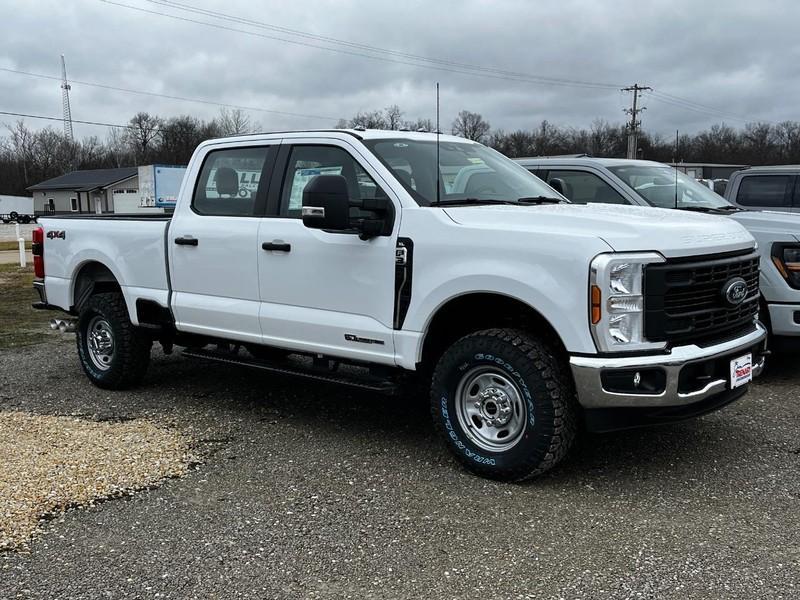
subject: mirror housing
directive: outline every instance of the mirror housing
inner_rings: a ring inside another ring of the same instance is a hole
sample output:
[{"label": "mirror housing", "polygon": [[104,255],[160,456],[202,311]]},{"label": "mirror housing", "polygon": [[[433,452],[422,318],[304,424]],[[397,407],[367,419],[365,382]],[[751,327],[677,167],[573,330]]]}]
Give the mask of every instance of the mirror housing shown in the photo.
[{"label": "mirror housing", "polygon": [[343,231],[352,229],[350,218],[350,204],[346,178],[340,175],[317,175],[306,185],[303,191],[301,212],[303,224],[310,228]]},{"label": "mirror housing", "polygon": [[[360,200],[350,200],[346,178],[340,175],[317,175],[304,187],[301,213],[304,226],[334,232],[358,233],[361,240],[368,240],[372,238],[391,234],[393,223],[394,206],[388,198],[367,198]],[[351,208],[358,209],[363,214],[351,217]]]},{"label": "mirror housing", "polygon": [[560,178],[552,178],[546,183],[561,195],[566,197],[566,188],[564,180]]}]

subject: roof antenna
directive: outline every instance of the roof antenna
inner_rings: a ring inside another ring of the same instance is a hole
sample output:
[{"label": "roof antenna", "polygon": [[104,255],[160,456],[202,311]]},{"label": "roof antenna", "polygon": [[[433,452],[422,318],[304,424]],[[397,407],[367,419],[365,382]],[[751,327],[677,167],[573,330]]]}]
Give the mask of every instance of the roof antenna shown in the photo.
[{"label": "roof antenna", "polygon": [[677,209],[678,207],[678,162],[679,140],[679,131],[680,130],[676,129],[676,134],[675,155],[673,159],[675,166],[675,175],[674,194],[675,204],[674,208]]},{"label": "roof antenna", "polygon": [[440,130],[440,124],[439,120],[440,112],[439,108],[440,104],[439,97],[439,81],[436,84],[436,163],[437,161],[436,170],[436,203],[439,204],[440,200],[440,148],[439,144]]}]

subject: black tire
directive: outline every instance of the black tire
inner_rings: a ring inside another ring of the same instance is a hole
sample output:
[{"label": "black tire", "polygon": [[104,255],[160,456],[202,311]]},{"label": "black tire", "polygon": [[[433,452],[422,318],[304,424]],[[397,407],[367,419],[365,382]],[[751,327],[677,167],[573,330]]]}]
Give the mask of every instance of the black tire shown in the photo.
[{"label": "black tire", "polygon": [[30,218],[26,215],[24,215],[20,217],[20,223],[23,224],[27,224],[30,222]]},{"label": "black tire", "polygon": [[[577,429],[577,402],[571,377],[550,347],[524,331],[509,329],[491,329],[474,333],[458,340],[442,356],[434,371],[431,387],[431,412],[435,424],[453,454],[465,467],[477,475],[504,481],[519,481],[536,476],[554,467],[567,455],[575,440]],[[487,444],[485,436],[493,431],[502,436],[504,424],[487,427],[482,419],[493,406],[501,406],[516,424],[516,433],[505,439],[498,439],[497,444],[513,444],[506,448]],[[484,378],[488,376],[494,386],[500,381],[499,387],[487,387],[480,395],[471,396],[478,384],[471,385],[471,377]],[[465,415],[469,411],[480,413],[469,417]],[[503,400],[503,389],[511,390]],[[471,398],[478,400],[473,406]],[[507,402],[512,396],[518,399]]]},{"label": "black tire", "polygon": [[18,213],[16,211],[12,211],[9,215],[10,221],[17,221],[18,217]]},{"label": "black tire", "polygon": [[[130,320],[125,302],[121,294],[117,292],[92,295],[88,300],[79,315],[76,339],[79,358],[83,370],[92,383],[100,388],[116,390],[130,388],[140,383],[145,375],[149,364],[152,341],[148,336],[133,326]],[[92,337],[89,333],[90,326],[99,338],[94,349],[90,347]],[[98,343],[107,345],[110,338],[110,348],[97,348]]]}]

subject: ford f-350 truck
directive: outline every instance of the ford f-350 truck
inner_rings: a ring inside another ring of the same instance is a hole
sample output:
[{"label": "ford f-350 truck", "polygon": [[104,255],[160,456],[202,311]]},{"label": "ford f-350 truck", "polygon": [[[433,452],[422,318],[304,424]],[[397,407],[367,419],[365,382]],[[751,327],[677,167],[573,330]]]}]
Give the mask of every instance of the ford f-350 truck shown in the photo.
[{"label": "ford f-350 truck", "polygon": [[758,321],[758,261],[752,237],[735,221],[711,216],[632,207],[574,206],[519,165],[478,143],[443,135],[365,130],[332,130],[251,135],[203,142],[192,157],[172,216],[48,216],[34,233],[37,308],[62,308],[77,318],[61,328],[75,328],[79,360],[88,378],[101,388],[118,389],[136,385],[144,377],[154,341],[168,352],[178,345],[187,356],[380,390],[391,389],[398,375],[416,373],[428,382],[433,420],[453,454],[474,473],[503,480],[523,480],[553,467],[567,454],[582,424],[596,432],[677,420],[710,412],[742,396],[763,363],[765,331]]}]

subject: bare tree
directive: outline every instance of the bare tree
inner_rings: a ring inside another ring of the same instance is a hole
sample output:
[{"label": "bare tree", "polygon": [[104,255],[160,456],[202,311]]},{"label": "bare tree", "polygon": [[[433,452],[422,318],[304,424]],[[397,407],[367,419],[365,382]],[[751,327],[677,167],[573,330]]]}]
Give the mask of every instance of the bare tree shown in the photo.
[{"label": "bare tree", "polygon": [[105,153],[112,166],[117,168],[125,166],[134,162],[130,149],[129,136],[126,129],[116,128],[109,128],[105,146]]},{"label": "bare tree", "polygon": [[161,119],[144,112],[139,112],[129,121],[128,138],[136,159],[141,164],[145,162],[149,156],[150,151],[157,140],[163,123]]},{"label": "bare tree", "polygon": [[462,110],[458,114],[452,125],[452,133],[470,140],[481,142],[490,131],[490,124],[478,113]]},{"label": "bare tree", "polygon": [[253,133],[254,131],[253,125],[248,115],[240,109],[236,108],[229,110],[224,107],[219,110],[221,111],[217,120],[220,135],[225,136],[239,135]]},{"label": "bare tree", "polygon": [[385,108],[384,113],[385,117],[384,118],[386,129],[393,130],[399,130],[403,124],[402,120],[403,112],[397,104],[394,104]]}]

